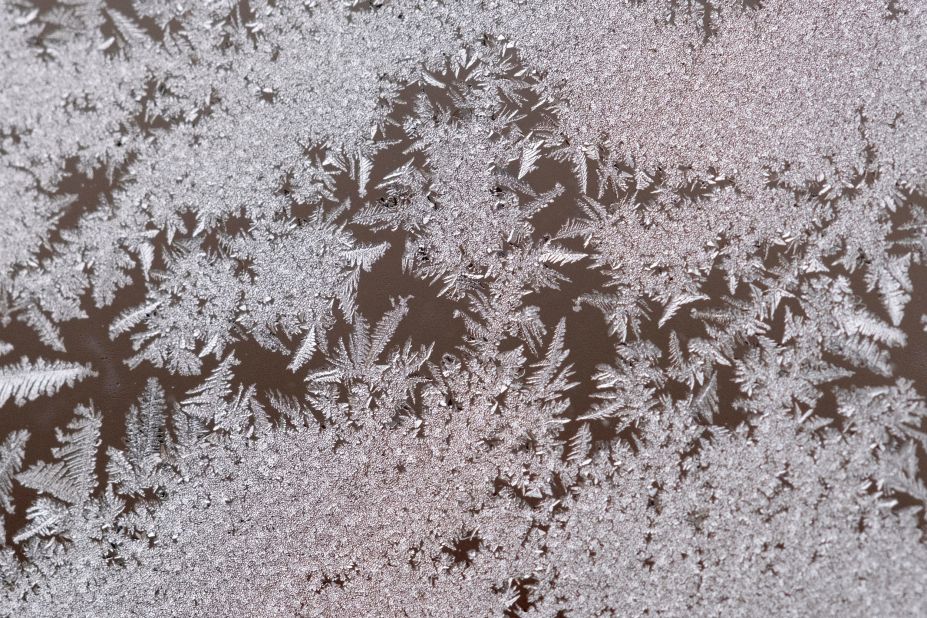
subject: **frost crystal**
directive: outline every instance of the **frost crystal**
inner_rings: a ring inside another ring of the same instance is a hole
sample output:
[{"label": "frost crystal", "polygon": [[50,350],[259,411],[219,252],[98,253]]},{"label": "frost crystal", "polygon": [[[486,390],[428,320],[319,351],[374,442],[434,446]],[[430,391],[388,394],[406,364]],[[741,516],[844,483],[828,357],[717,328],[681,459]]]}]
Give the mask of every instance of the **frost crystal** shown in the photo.
[{"label": "frost crystal", "polygon": [[927,402],[927,89],[927,5],[913,1],[665,0],[452,3],[403,0],[184,2],[18,0],[0,7],[0,577],[0,616],[458,616],[927,615]]}]

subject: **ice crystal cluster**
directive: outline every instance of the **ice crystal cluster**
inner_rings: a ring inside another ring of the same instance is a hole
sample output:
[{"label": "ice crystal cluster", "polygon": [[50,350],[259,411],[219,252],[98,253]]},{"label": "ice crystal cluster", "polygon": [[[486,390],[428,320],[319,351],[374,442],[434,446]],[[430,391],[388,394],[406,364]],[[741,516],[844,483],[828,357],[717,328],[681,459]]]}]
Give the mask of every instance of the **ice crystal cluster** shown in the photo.
[{"label": "ice crystal cluster", "polygon": [[927,616],[927,332],[927,4],[916,0],[200,0],[9,0],[0,14],[0,616],[424,616],[569,618],[603,616]]}]

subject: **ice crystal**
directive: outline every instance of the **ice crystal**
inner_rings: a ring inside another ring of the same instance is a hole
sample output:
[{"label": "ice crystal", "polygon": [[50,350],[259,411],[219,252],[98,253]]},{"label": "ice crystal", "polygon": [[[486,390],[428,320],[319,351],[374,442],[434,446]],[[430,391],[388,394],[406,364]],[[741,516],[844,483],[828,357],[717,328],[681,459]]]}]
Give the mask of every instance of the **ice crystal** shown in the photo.
[{"label": "ice crystal", "polygon": [[927,201],[925,95],[927,8],[916,2],[740,0],[424,3],[413,0],[182,2],[20,0],[0,7],[0,358],[0,616],[292,616],[925,615],[925,543]]}]

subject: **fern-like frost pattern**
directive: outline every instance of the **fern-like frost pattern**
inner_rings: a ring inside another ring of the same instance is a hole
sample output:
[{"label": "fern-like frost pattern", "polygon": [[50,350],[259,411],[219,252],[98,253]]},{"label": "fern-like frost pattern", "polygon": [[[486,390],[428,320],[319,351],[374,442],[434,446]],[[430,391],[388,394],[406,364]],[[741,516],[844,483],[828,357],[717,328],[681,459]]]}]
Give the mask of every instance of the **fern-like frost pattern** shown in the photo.
[{"label": "fern-like frost pattern", "polygon": [[0,11],[0,616],[655,616],[927,616],[927,424],[927,91],[927,5],[913,1],[662,0],[457,3],[386,0],[198,2],[16,0]]}]

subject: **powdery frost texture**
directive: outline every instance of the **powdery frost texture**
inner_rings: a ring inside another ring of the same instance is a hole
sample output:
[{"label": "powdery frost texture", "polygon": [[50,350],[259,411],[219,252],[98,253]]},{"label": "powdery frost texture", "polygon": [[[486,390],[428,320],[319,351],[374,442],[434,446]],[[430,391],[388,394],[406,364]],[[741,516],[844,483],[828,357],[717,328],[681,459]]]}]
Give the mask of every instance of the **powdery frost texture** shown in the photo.
[{"label": "powdery frost texture", "polygon": [[927,612],[925,389],[927,385],[927,7],[915,1],[653,0],[607,2],[211,1],[14,1],[0,8],[0,541],[0,616],[623,616],[760,615],[921,616]]}]

